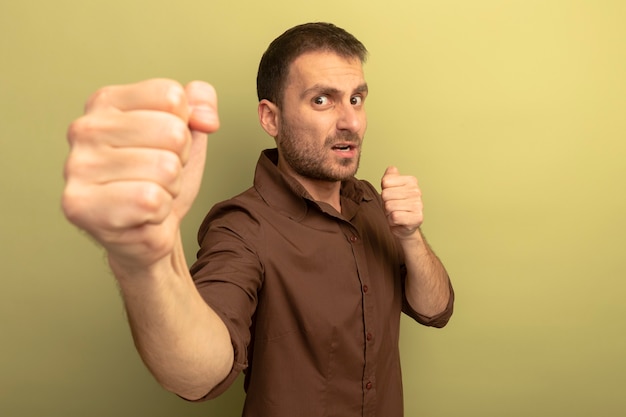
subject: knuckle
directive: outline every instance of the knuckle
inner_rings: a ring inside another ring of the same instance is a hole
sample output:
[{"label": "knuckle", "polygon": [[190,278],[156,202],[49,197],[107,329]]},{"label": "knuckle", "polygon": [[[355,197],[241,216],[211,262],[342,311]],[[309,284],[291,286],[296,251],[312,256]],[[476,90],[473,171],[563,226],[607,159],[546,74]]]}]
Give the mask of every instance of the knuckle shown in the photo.
[{"label": "knuckle", "polygon": [[191,137],[189,130],[187,126],[181,119],[176,118],[170,123],[169,136],[169,140],[173,150],[178,153],[182,152],[186,148]]},{"label": "knuckle", "polygon": [[157,168],[166,183],[171,183],[177,181],[180,176],[182,169],[180,162],[180,160],[177,155],[171,152],[161,152],[157,162],[158,164]]},{"label": "knuckle", "polygon": [[114,86],[104,86],[95,91],[88,99],[86,103],[84,108],[85,112],[90,112],[94,108],[104,103],[109,102]]},{"label": "knuckle", "polygon": [[82,144],[94,144],[99,145],[104,139],[107,133],[111,131],[115,126],[115,121],[105,117],[100,117],[92,114],[88,114],[80,117],[71,122],[67,129],[66,136],[70,147]]},{"label": "knuckle", "polygon": [[165,193],[160,186],[154,183],[146,183],[137,191],[136,204],[139,210],[149,215],[153,215],[160,212],[166,203]]},{"label": "knuckle", "polygon": [[186,94],[184,89],[182,85],[176,81],[164,79],[158,80],[158,82],[162,83],[165,94],[164,92],[165,101],[164,105],[166,106],[164,110],[171,113],[178,114],[186,107],[187,103]]},{"label": "knuckle", "polygon": [[90,118],[83,116],[73,121],[68,127],[67,132],[67,139],[71,146],[90,135],[90,133],[95,130]]},{"label": "knuckle", "polygon": [[66,218],[72,223],[80,227],[82,225],[82,221],[84,210],[83,206],[85,199],[77,192],[75,187],[68,185],[64,190],[61,201],[61,208]]}]

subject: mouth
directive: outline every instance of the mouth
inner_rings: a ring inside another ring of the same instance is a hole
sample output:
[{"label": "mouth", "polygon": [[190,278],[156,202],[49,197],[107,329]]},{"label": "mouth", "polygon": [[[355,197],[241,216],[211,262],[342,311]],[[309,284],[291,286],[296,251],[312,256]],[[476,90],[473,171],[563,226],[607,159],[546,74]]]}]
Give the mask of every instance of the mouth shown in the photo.
[{"label": "mouth", "polygon": [[349,152],[357,149],[357,146],[353,144],[345,143],[340,143],[335,145],[331,148],[335,151],[344,152]]}]

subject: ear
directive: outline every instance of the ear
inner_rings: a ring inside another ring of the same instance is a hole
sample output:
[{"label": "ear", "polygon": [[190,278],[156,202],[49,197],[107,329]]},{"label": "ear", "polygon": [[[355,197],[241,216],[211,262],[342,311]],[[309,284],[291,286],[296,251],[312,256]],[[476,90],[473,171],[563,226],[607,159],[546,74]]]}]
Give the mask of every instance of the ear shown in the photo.
[{"label": "ear", "polygon": [[280,111],[276,105],[267,99],[264,99],[259,102],[258,107],[258,115],[261,126],[269,135],[275,138],[277,136],[279,129],[279,113]]}]

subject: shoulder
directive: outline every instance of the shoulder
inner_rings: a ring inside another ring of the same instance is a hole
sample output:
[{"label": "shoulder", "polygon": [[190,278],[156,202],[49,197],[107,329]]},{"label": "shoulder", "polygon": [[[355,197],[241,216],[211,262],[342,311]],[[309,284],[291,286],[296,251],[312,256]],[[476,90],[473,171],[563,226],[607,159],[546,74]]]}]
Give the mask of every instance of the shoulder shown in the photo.
[{"label": "shoulder", "polygon": [[237,233],[243,233],[247,230],[247,235],[260,225],[259,214],[266,205],[255,189],[252,187],[240,194],[229,199],[220,202],[214,205],[206,215],[198,231],[198,240],[201,243],[207,233],[212,229],[222,229],[231,230]]}]

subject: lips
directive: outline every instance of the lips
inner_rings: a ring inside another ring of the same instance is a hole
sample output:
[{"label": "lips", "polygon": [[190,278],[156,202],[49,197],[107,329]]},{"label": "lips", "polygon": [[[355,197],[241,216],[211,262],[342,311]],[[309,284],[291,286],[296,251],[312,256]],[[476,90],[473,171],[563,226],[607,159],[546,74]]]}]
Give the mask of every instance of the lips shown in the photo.
[{"label": "lips", "polygon": [[351,144],[337,144],[332,147],[333,151],[334,150],[346,152],[352,150],[356,148],[356,146]]},{"label": "lips", "polygon": [[341,154],[345,154],[350,157],[360,149],[361,139],[357,133],[351,132],[340,132],[338,135],[327,138],[325,145],[330,147],[333,151]]}]

